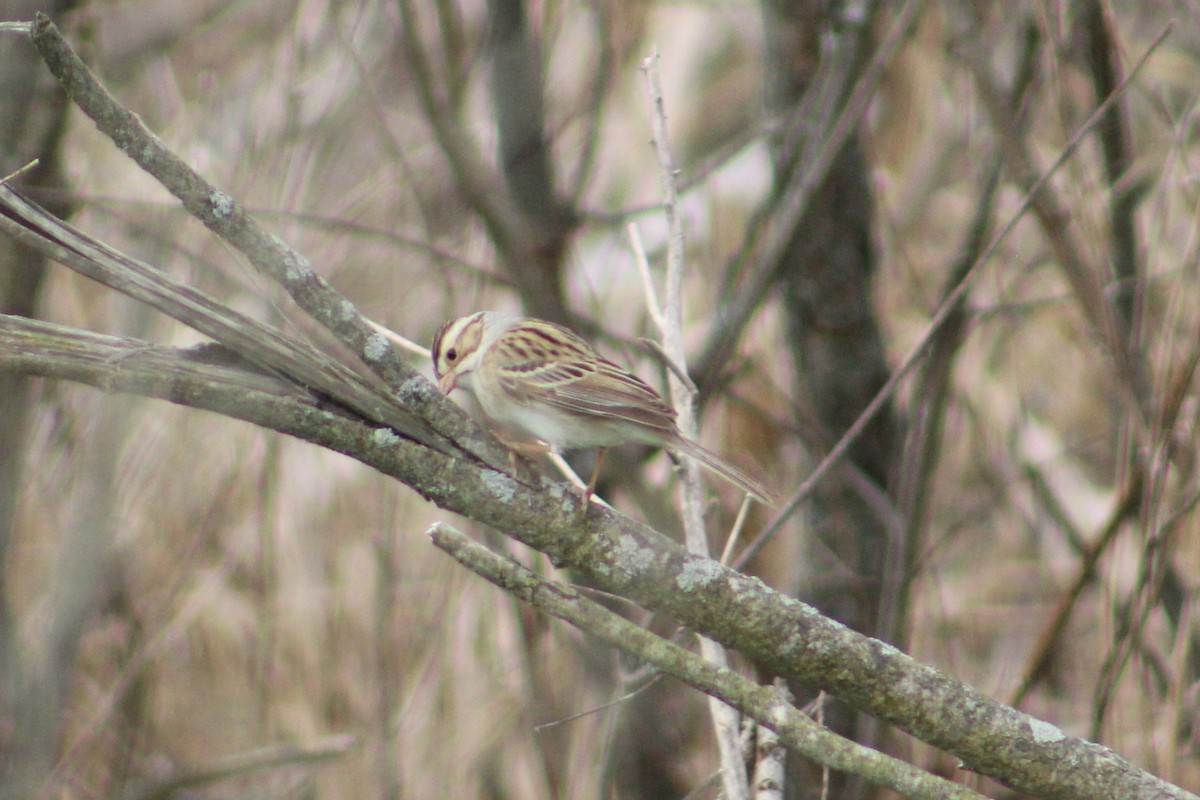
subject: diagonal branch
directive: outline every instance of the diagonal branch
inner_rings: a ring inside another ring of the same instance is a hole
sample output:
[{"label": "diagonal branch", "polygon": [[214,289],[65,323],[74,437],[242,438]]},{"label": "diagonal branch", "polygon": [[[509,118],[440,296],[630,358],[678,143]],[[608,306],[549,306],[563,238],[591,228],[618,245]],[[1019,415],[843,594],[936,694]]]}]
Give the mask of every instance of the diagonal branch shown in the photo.
[{"label": "diagonal branch", "polygon": [[878,785],[887,787],[913,799],[958,798],[962,800],[982,800],[982,796],[964,786],[946,780],[844,738],[816,723],[790,703],[784,690],[756,684],[727,668],[713,663],[629,621],[581,595],[575,589],[546,581],[523,567],[496,554],[447,525],[439,523],[428,532],[435,545],[484,578],[543,611],[575,625],[593,637],[625,651],[652,666],[737,709],[779,734],[781,741],[794,751],[830,768],[859,774]]},{"label": "diagonal branch", "polygon": [[[1150,379],[1132,334],[1131,321],[1120,314],[1104,287],[1109,277],[1088,260],[1080,243],[1072,233],[1069,207],[1050,184],[1043,180],[1028,140],[1014,122],[1013,112],[990,74],[986,73],[982,50],[976,49],[972,60],[975,80],[983,104],[999,134],[1001,150],[1017,184],[1032,198],[1031,208],[1043,231],[1058,264],[1078,301],[1087,323],[1096,334],[1135,410],[1145,425],[1152,419]],[[1133,73],[1131,73],[1108,96],[1098,111],[1092,115],[1090,127],[1108,124]],[[1146,55],[1155,52],[1172,30],[1173,23],[1165,26],[1147,49]]]}]

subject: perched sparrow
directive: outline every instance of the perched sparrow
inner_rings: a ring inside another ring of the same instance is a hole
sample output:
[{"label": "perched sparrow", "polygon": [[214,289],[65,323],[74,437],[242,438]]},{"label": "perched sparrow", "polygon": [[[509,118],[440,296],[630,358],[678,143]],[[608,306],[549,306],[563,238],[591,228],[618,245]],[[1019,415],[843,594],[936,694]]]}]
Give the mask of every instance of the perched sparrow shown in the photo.
[{"label": "perched sparrow", "polygon": [[675,422],[676,413],[655,390],[626,370],[604,358],[572,332],[551,322],[487,311],[456,318],[443,326],[432,341],[433,368],[440,388],[446,395],[460,387],[473,393],[484,413],[496,422],[540,439],[555,449],[602,448],[586,496],[590,498],[607,447],[623,443],[640,443],[665,447],[683,453],[766,504],[776,505],[776,498],[767,488],[680,433]]}]

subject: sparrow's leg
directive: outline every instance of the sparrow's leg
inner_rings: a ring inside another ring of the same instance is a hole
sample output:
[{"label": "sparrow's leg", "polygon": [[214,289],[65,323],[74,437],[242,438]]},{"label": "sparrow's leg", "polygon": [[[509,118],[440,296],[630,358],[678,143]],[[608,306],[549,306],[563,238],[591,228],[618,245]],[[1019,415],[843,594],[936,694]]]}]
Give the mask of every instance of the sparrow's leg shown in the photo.
[{"label": "sparrow's leg", "polygon": [[591,477],[584,493],[584,514],[593,495],[603,465],[607,454],[607,448],[601,448],[598,452],[596,460]]}]

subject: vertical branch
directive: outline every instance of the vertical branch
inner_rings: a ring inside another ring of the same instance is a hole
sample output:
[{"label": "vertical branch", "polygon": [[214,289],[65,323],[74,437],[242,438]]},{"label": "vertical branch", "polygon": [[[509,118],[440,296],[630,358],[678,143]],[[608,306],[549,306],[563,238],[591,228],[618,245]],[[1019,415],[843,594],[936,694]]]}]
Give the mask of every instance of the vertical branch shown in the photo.
[{"label": "vertical branch", "polygon": [[[686,359],[682,337],[683,309],[684,232],[678,205],[677,173],[667,137],[665,108],[658,66],[659,56],[656,52],[642,63],[652,106],[653,140],[659,163],[665,215],[668,223],[668,249],[662,335],[664,353],[680,370],[686,373]],[[720,757],[722,783],[726,800],[749,800],[749,788],[740,746],[739,713],[718,699],[709,697],[709,710],[713,718]],[[708,541],[703,512],[703,491],[699,466],[693,459],[684,458],[681,465],[682,479],[681,484],[682,510],[686,544],[689,551],[708,556]],[[670,395],[678,415],[677,422],[683,435],[692,438],[696,436],[695,390],[669,370]],[[728,666],[726,652],[720,644],[706,637],[700,637],[700,651],[706,660],[721,667]]]},{"label": "vertical branch", "polygon": [[[396,588],[399,578],[396,567],[394,524],[388,524],[375,532],[373,542],[377,572],[374,596],[374,641],[377,691],[376,726],[376,772],[382,800],[399,800],[404,794],[397,739],[395,735],[397,704],[395,686],[402,669],[398,663],[392,634],[396,627],[397,605]],[[388,523],[397,522],[393,517]]]},{"label": "vertical branch", "polygon": [[[667,137],[665,108],[658,66],[658,52],[643,62],[643,68],[652,105],[652,137],[659,164],[664,213],[668,228],[666,276],[661,332],[664,354],[682,371],[686,371],[686,357],[682,339],[683,309],[684,231],[678,204],[677,172]],[[669,371],[670,394],[678,415],[678,426],[685,436],[694,437],[696,433],[695,394],[673,371]],[[699,467],[690,459],[685,459],[683,468],[686,500],[702,502],[699,492]],[[702,553],[707,553],[707,539],[701,519],[698,527],[689,526],[685,519],[689,549]]]},{"label": "vertical branch", "polygon": [[553,164],[544,131],[545,109],[540,51],[529,29],[524,3],[520,0],[490,0],[487,5],[491,42],[491,93],[497,123],[500,163],[513,203],[526,218],[548,228],[560,210],[556,202]]},{"label": "vertical branch", "polygon": [[[786,351],[794,366],[794,388],[802,403],[812,408],[817,440],[809,444],[816,452],[826,449],[850,428],[889,378],[884,335],[871,294],[878,261],[875,243],[875,193],[859,131],[859,115],[853,112],[871,68],[874,31],[863,19],[851,18],[847,5],[763,0],[768,108],[791,125],[769,141],[777,193],[771,198],[782,211],[791,205],[786,193],[812,179],[807,205],[768,267],[782,291],[782,310],[786,321]],[[792,586],[791,589],[849,627],[873,636],[880,635],[886,556],[893,538],[863,495],[841,478],[827,481],[814,493],[808,517],[814,545],[805,553],[814,571],[841,578]],[[898,421],[889,404],[862,429],[847,457],[877,496],[885,497],[899,452]],[[880,748],[883,732],[877,721],[836,706],[830,709],[831,727],[862,742]],[[874,59],[898,46],[897,32],[909,29],[897,19]],[[839,775],[833,792],[851,799],[864,796],[862,788],[843,784]],[[807,176],[823,159],[827,165],[817,180]],[[902,7],[900,15],[917,13],[911,5]]]},{"label": "vertical branch", "polygon": [[605,98],[611,90],[616,74],[612,44],[612,17],[615,12],[608,4],[598,3],[589,8],[594,22],[593,40],[597,43],[598,51],[589,94],[587,133],[583,138],[583,143],[569,182],[572,205],[578,205],[591,178],[599,151],[603,121],[605,117]]},{"label": "vertical branch", "polygon": [[[928,523],[931,482],[941,451],[943,428],[954,364],[966,335],[969,317],[965,301],[967,296],[962,295],[933,341],[917,377],[912,410],[907,416],[909,425],[902,448],[895,493],[895,499],[904,522],[897,541],[889,541],[881,591],[879,627],[880,637],[903,649],[908,645],[910,588],[916,577],[916,562],[923,540],[922,533]],[[963,281],[983,246],[999,180],[999,168],[992,168],[977,199],[974,220],[945,287],[947,295]]]},{"label": "vertical branch", "polygon": [[[418,13],[412,0],[399,0],[402,45],[423,111],[451,171],[462,201],[478,216],[513,277],[527,309],[534,315],[562,322],[567,316],[559,269],[570,217],[554,197],[548,151],[544,145],[540,71],[537,54],[524,20],[524,5],[518,1],[495,0],[488,8],[493,27],[493,98],[501,134],[502,156],[509,192],[502,191],[499,180],[491,173],[451,103],[438,88],[438,77],[420,34]],[[536,210],[554,208],[551,214],[538,214]]]},{"label": "vertical branch", "polygon": [[[768,727],[760,724],[755,729],[755,757],[754,800],[784,800],[785,795],[787,752],[778,735]],[[785,681],[777,678],[774,683],[777,693],[792,700]]]},{"label": "vertical branch", "polygon": [[411,0],[398,0],[400,15],[400,42],[423,113],[454,176],[460,194],[497,240],[497,247],[503,247],[506,232],[511,226],[504,218],[506,212],[496,199],[498,194],[484,167],[482,159],[456,117],[451,103],[439,92],[432,60],[420,35],[420,21]]}]

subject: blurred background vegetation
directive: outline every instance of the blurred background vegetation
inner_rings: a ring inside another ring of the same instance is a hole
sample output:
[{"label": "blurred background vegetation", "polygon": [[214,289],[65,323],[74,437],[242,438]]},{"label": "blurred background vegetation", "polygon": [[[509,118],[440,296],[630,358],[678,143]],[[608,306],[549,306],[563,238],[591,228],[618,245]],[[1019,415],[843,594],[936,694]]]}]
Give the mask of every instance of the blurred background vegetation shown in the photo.
[{"label": "blurred background vegetation", "polygon": [[[445,319],[480,308],[519,310],[571,324],[654,383],[662,370],[635,340],[652,332],[625,227],[635,222],[656,258],[665,234],[642,60],[660,53],[669,131],[685,191],[687,332],[704,404],[703,442],[790,494],[925,335],[936,310],[1107,95],[1122,92],[990,257],[922,360],[800,513],[749,566],[769,583],[1073,734],[1099,740],[1141,766],[1195,792],[1200,784],[1200,537],[1196,375],[1200,346],[1194,127],[1200,72],[1200,7],[1191,2],[921,3],[844,2],[604,3],[133,0],[47,4],[0,2],[3,20],[50,11],[107,85],[175,150],[301,252],[371,318],[425,345]],[[341,456],[209,414],[15,375],[0,375],[0,656],[7,673],[0,708],[0,762],[12,797],[138,797],[170,778],[278,744],[301,748],[284,765],[189,790],[200,797],[712,798],[716,765],[703,697],[667,680],[652,681],[569,628],[534,614],[434,551],[423,533],[440,513],[409,490]],[[0,150],[4,174],[40,156],[20,185],[80,228],[298,336],[317,335],[278,289],[262,281],[63,100],[26,40],[0,38]],[[0,241],[0,311],[176,345],[196,335],[62,269],[46,265]],[[600,494],[664,530],[674,530],[669,463],[660,453],[615,453]],[[954,760],[831,705],[830,724],[942,774],[957,774]],[[732,492],[715,485],[712,530],[718,552],[738,505]],[[816,796],[824,779],[793,764],[791,796]],[[544,573],[546,561],[495,536],[489,543]],[[1123,80],[1172,18],[1176,22],[1127,87]],[[851,780],[839,796],[872,794]],[[748,537],[769,518],[755,508]]]}]

